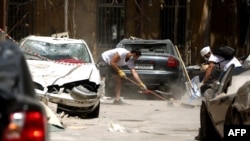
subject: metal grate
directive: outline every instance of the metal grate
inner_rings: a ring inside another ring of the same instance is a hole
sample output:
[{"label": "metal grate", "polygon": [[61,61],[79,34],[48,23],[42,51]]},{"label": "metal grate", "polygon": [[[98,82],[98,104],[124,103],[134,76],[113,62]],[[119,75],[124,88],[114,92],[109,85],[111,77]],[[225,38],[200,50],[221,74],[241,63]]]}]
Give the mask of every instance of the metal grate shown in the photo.
[{"label": "metal grate", "polygon": [[166,39],[171,39],[174,43],[175,44],[182,46],[184,46],[186,41],[185,42],[186,24],[187,3],[187,0],[165,0],[161,11],[161,30],[162,28],[161,38]]},{"label": "metal grate", "polygon": [[31,17],[34,17],[30,15],[34,12],[32,12],[33,7],[32,9],[33,0],[9,0],[7,4],[8,4],[7,8],[8,12],[7,19],[8,19],[7,24],[7,33],[14,39],[18,41],[19,40],[29,35],[31,27],[30,28],[31,24],[29,23],[33,23]]},{"label": "metal grate", "polygon": [[100,45],[101,43],[100,47],[113,48],[114,48],[117,43],[122,39],[123,39],[124,34],[125,16],[125,0],[99,0],[98,3],[98,12],[99,10],[98,19],[98,40]]}]

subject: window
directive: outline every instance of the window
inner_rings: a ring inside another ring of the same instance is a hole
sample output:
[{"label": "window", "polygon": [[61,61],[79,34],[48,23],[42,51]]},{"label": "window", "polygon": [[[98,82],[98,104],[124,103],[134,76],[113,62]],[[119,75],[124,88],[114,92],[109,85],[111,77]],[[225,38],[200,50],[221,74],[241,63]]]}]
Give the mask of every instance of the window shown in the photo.
[{"label": "window", "polygon": [[101,47],[103,47],[114,48],[118,42],[122,39],[123,39],[124,33],[125,13],[125,0],[99,0],[98,7],[99,11],[98,16],[98,41]]},{"label": "window", "polygon": [[8,19],[7,23],[8,33],[12,38],[18,41],[19,40],[29,35],[31,31],[32,27],[33,19],[30,17],[33,17],[33,7],[34,1],[30,0],[9,0],[8,3]]},{"label": "window", "polygon": [[175,43],[173,44],[177,44],[181,46],[184,46],[186,41],[185,42],[186,22],[187,4],[187,0],[164,0],[163,7],[161,11],[161,24],[162,34],[161,32],[162,39],[170,39]]}]

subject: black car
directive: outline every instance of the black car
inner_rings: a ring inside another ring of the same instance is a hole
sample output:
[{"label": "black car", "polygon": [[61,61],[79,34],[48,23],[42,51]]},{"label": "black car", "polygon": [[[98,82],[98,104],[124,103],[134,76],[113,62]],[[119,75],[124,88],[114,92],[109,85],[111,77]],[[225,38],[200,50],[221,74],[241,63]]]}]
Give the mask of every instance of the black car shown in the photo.
[{"label": "black car", "polygon": [[[124,39],[119,42],[116,47],[119,48],[124,48],[128,50],[135,48],[140,50],[142,54],[139,59],[135,61],[135,68],[143,81],[149,90],[152,90],[163,96],[167,98],[172,97],[179,100],[184,93],[185,85],[185,80],[184,69],[182,65],[178,50],[169,39],[161,40],[149,40],[141,39],[135,38],[137,39]],[[124,81],[122,92],[127,92],[123,94],[127,94],[130,89],[138,90],[137,86],[129,81]],[[112,88],[114,86],[109,76],[106,84],[106,90],[105,95],[113,95],[114,91]],[[127,77],[132,78],[132,75],[130,71],[127,66],[120,68],[126,73]]]},{"label": "black car", "polygon": [[44,141],[48,140],[47,119],[46,112],[35,93],[31,76],[24,57],[19,48],[17,44],[9,40],[4,41],[0,42],[0,90],[0,104],[1,102],[0,111],[0,135],[1,141]]}]

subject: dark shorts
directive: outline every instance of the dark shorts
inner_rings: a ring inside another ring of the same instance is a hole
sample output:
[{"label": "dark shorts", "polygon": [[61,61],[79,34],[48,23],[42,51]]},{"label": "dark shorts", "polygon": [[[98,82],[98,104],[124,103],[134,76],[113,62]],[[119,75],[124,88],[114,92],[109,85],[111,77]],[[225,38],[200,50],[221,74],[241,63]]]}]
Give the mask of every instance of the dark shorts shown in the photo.
[{"label": "dark shorts", "polygon": [[112,75],[116,75],[117,73],[110,65],[103,60],[102,56],[101,55],[98,61],[100,74],[102,76]]}]

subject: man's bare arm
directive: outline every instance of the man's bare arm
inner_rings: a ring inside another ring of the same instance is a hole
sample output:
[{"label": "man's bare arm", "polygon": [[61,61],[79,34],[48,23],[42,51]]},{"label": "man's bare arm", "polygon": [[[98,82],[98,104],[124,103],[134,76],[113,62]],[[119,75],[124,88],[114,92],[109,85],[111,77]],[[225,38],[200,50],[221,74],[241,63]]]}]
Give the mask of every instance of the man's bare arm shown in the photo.
[{"label": "man's bare arm", "polygon": [[135,69],[131,69],[131,72],[136,81],[140,84],[141,82],[142,84],[142,82],[136,70]]},{"label": "man's bare arm", "polygon": [[113,69],[117,72],[120,70],[118,66],[117,67],[117,63],[120,59],[120,57],[118,53],[114,53],[116,54],[111,58],[111,62],[110,63]]},{"label": "man's bare arm", "polygon": [[204,85],[205,82],[206,83],[210,76],[215,65],[214,62],[209,62],[208,67],[206,71],[205,75],[202,81]]}]

